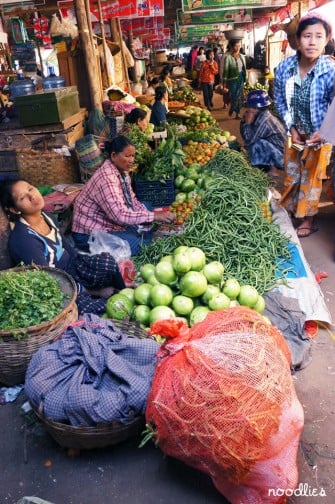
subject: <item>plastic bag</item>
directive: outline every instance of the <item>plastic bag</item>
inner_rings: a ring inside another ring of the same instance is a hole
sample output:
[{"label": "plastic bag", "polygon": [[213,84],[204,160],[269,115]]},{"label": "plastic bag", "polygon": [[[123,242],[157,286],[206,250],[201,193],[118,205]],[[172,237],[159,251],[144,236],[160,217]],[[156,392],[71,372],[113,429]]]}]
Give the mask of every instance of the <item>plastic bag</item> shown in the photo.
[{"label": "plastic bag", "polygon": [[118,263],[131,257],[131,251],[129,243],[115,235],[101,230],[93,230],[89,238],[88,242],[90,254],[94,255],[106,252],[110,253]]}]

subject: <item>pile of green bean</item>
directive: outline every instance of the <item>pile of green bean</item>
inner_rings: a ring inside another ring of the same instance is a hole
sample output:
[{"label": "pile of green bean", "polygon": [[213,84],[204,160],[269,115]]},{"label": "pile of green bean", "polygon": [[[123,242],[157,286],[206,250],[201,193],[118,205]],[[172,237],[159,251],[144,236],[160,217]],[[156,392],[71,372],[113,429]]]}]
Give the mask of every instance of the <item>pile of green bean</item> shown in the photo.
[{"label": "pile of green bean", "polygon": [[230,149],[219,149],[216,154],[204,167],[204,172],[215,176],[222,175],[235,180],[243,181],[243,186],[252,189],[255,197],[261,202],[264,198],[272,182],[268,175],[260,170],[251,166],[244,154]]},{"label": "pile of green bean", "polygon": [[142,249],[142,253],[134,259],[137,267],[147,263],[157,263],[161,257],[172,253],[173,249],[180,245],[196,246],[202,249],[208,260],[217,260],[223,263],[225,270],[225,278],[232,277],[236,278],[240,283],[253,285],[262,294],[274,287],[279,281],[284,281],[286,272],[283,265],[291,258],[288,246],[289,238],[282,233],[278,225],[274,222],[268,222],[264,217],[260,207],[259,191],[246,182],[245,177],[236,178],[221,176],[217,176],[209,186],[199,206],[195,208],[190,217],[185,224],[185,233],[180,236],[174,236],[157,239],[150,245]]}]

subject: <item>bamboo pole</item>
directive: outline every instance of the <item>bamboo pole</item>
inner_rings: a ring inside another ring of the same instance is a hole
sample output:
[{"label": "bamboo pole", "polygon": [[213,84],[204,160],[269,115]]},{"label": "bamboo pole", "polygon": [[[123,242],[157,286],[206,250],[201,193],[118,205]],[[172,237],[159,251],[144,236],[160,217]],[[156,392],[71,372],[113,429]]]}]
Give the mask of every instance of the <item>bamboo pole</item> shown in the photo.
[{"label": "bamboo pole", "polygon": [[93,52],[94,50],[94,39],[92,27],[92,24],[90,20],[90,0],[85,0],[85,5],[87,21],[89,31],[90,39],[92,44]]},{"label": "bamboo pole", "polygon": [[123,43],[121,27],[120,20],[118,16],[117,21],[117,26],[119,34],[120,45],[121,49],[122,59],[123,67],[125,78],[127,85],[127,90],[130,94],[131,90],[130,83],[128,74],[128,70],[125,59],[125,55]]},{"label": "bamboo pole", "polygon": [[107,54],[108,48],[107,50],[106,36],[104,23],[101,5],[101,0],[98,0],[98,4],[99,20],[101,31],[104,58],[105,66],[105,70],[107,77],[108,86],[110,86],[112,82],[112,76],[110,75],[108,62],[107,59]]},{"label": "bamboo pole", "polygon": [[89,21],[86,11],[85,0],[74,0],[80,38],[82,43],[83,52],[85,61],[92,108],[102,111],[102,98],[101,100],[102,93],[99,85],[97,85],[97,73],[98,71],[96,57],[89,28],[90,19]]}]

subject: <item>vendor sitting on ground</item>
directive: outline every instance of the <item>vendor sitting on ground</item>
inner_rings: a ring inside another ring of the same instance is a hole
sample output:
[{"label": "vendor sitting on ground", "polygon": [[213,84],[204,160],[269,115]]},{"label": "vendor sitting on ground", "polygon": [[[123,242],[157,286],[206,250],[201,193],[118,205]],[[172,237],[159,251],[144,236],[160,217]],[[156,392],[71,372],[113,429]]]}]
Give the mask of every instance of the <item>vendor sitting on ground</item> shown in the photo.
[{"label": "vendor sitting on ground", "polygon": [[133,144],[126,136],[118,135],[111,140],[106,146],[110,156],[88,181],[75,200],[72,229],[75,242],[79,249],[87,252],[89,235],[95,228],[108,232],[125,240],[129,243],[132,255],[138,254],[141,246],[150,243],[152,239],[152,222],[171,223],[175,220],[175,215],[171,211],[166,212],[157,210],[151,211],[137,199],[132,189],[129,173],[133,167],[135,155],[135,148]]},{"label": "vendor sitting on ground", "polygon": [[280,120],[273,115],[268,109],[271,101],[266,91],[258,90],[254,90],[248,94],[246,102],[246,108],[240,124],[240,131],[249,160],[252,166],[261,168],[272,176],[278,176],[278,169],[283,169],[284,157],[284,147],[286,140],[286,132],[284,127]]},{"label": "vendor sitting on ground", "polygon": [[150,80],[149,85],[146,91],[145,95],[155,96],[155,89],[160,85],[160,81],[158,77],[155,77]]},{"label": "vendor sitting on ground", "polygon": [[[2,183],[0,194],[1,205],[12,223],[12,229],[8,242],[8,250],[14,264],[35,265],[61,269],[70,274],[77,283],[79,295],[86,289],[101,289],[107,287],[113,287],[118,290],[125,287],[118,265],[113,257],[108,252],[95,255],[84,255],[77,252],[70,243],[68,239],[62,235],[58,223],[52,214],[43,211],[44,205],[44,200],[38,189],[24,180],[8,180]],[[102,299],[93,300],[86,292],[80,299],[79,312],[104,313],[106,301]]]},{"label": "vendor sitting on ground", "polygon": [[173,89],[173,84],[171,78],[170,79],[171,73],[171,68],[168,64],[166,67],[165,65],[159,77],[159,79],[161,83],[161,85],[163,85],[167,88],[168,92],[168,93],[172,93]]},{"label": "vendor sitting on ground", "polygon": [[153,105],[150,119],[150,123],[154,124],[156,127],[165,125],[167,118],[168,93],[167,88],[163,85],[161,85],[156,88],[155,93],[155,101]]},{"label": "vendor sitting on ground", "polygon": [[127,114],[125,118],[125,123],[126,125],[124,131],[125,135],[126,133],[127,124],[133,124],[137,125],[140,130],[140,131],[144,132],[147,128],[148,124],[148,115],[147,111],[139,107],[135,107],[137,108],[132,109],[130,113]]}]

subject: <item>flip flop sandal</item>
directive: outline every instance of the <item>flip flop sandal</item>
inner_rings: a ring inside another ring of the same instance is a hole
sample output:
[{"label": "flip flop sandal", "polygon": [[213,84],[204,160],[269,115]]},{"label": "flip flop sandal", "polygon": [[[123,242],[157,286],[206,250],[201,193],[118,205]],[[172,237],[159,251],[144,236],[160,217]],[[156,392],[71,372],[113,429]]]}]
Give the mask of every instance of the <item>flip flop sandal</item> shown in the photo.
[{"label": "flip flop sandal", "polygon": [[[296,232],[298,237],[301,238],[309,237],[312,234],[318,231],[318,228],[312,227],[311,228],[307,227],[299,227],[301,228],[297,228]],[[302,234],[299,233],[302,232]]]}]

